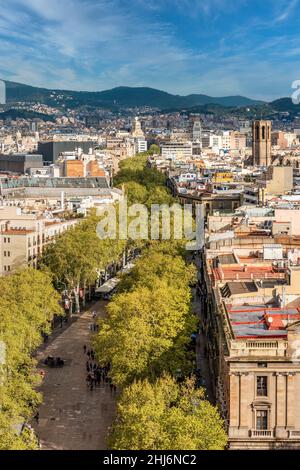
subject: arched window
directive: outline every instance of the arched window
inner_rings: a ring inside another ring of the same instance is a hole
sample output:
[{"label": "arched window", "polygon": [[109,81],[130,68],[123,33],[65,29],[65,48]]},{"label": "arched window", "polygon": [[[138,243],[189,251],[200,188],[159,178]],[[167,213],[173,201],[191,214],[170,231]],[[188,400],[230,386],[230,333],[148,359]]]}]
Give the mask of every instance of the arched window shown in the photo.
[{"label": "arched window", "polygon": [[262,139],[265,140],[266,136],[266,130],[265,126],[262,126]]},{"label": "arched window", "polygon": [[259,140],[259,127],[257,124],[256,129],[256,140]]}]

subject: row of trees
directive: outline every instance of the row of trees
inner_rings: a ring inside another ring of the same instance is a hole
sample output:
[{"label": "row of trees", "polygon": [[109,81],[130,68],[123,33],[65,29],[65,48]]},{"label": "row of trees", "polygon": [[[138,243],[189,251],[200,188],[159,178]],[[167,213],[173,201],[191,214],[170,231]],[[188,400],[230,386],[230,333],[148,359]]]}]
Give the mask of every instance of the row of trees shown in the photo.
[{"label": "row of trees", "polygon": [[[226,446],[227,438],[222,421],[217,410],[206,400],[204,390],[196,388],[191,373],[195,364],[195,353],[191,343],[191,336],[197,327],[197,320],[191,310],[191,286],[196,280],[196,273],[193,266],[187,264],[185,258],[184,241],[151,241],[144,248],[142,257],[138,260],[130,273],[123,276],[117,293],[108,307],[108,318],[100,322],[100,331],[93,340],[99,361],[104,365],[110,363],[110,376],[121,392],[116,420],[110,433],[109,442],[110,448],[120,450],[140,449],[155,450],[189,449],[194,450],[222,449]],[[166,188],[164,175],[147,167],[147,157],[139,157],[122,162],[117,180],[126,190],[130,203],[159,204],[172,204],[174,200]]]},{"label": "row of trees", "polygon": [[92,214],[70,231],[65,232],[52,244],[47,247],[43,256],[41,263],[41,269],[51,273],[56,287],[60,290],[64,290],[69,299],[75,299],[76,307],[76,311],[80,312],[80,289],[83,289],[84,293],[83,298],[85,298],[85,292],[91,288],[99,278],[101,271],[105,270],[110,264],[119,262],[126,247],[126,241],[110,240],[100,240],[97,234],[96,228],[100,219],[96,214]]},{"label": "row of trees", "polygon": [[[137,243],[143,250],[143,255],[130,274],[123,276],[118,293],[108,307],[108,318],[101,326],[101,331],[95,339],[95,346],[100,362],[111,364],[110,375],[122,391],[118,407],[118,416],[110,437],[110,447],[117,449],[158,449],[185,448],[196,449],[223,448],[227,438],[217,411],[206,402],[202,391],[196,390],[192,382],[178,384],[178,380],[189,376],[193,366],[194,352],[190,345],[190,338],[198,323],[190,309],[191,294],[190,285],[195,281],[195,270],[185,262],[183,241],[140,242],[128,240],[100,240],[95,231],[100,218],[92,214],[73,229],[62,234],[45,252],[38,271],[26,269],[11,276],[0,279],[2,296],[0,300],[0,339],[5,350],[0,358],[1,375],[0,390],[0,448],[5,449],[35,448],[37,442],[28,430],[20,434],[18,430],[19,425],[33,416],[42,397],[34,390],[40,380],[32,354],[41,343],[43,335],[50,332],[53,315],[63,315],[59,304],[61,297],[56,291],[65,291],[69,298],[74,298],[79,311],[79,290],[90,288],[109,265],[119,263],[126,249]],[[131,203],[141,202],[147,205],[169,203],[174,201],[166,189],[164,175],[147,167],[147,154],[123,161],[116,183],[123,186]],[[208,439],[203,431],[206,421],[209,425]],[[149,440],[155,429],[153,440]],[[188,439],[192,427],[193,432]]]},{"label": "row of trees", "polygon": [[53,287],[51,276],[45,273],[30,268],[23,269],[8,277],[0,278],[1,295],[0,300],[0,444],[0,450],[18,450],[33,449],[37,448],[37,442],[30,428],[22,426],[34,415],[42,397],[36,392],[36,388],[41,378],[36,369],[36,362],[31,355],[43,341],[43,335],[49,333],[51,329],[51,322],[54,315],[62,315],[63,313],[59,304],[60,296]]}]

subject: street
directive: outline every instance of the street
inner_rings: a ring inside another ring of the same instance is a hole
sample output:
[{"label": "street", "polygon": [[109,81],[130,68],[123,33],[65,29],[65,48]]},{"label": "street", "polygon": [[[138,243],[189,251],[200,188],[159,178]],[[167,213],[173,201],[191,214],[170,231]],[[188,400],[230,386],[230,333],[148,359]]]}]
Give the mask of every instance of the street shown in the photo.
[{"label": "street", "polygon": [[[49,344],[42,348],[37,355],[39,366],[45,373],[45,379],[40,389],[44,399],[39,411],[39,423],[33,424],[40,441],[42,450],[105,450],[107,433],[115,414],[115,397],[111,395],[110,387],[102,383],[100,388],[90,391],[86,383],[86,364],[87,358],[83,350],[84,344],[89,348],[92,333],[89,328],[90,324],[94,322],[92,318],[92,312],[97,311],[98,317],[104,317],[106,302],[100,301],[91,307],[90,311],[85,313],[68,327],[60,334],[49,340]],[[49,368],[43,365],[43,360],[49,356],[60,357],[65,361],[65,366],[61,368]]]},{"label": "street", "polygon": [[[192,292],[193,296],[192,305],[192,311],[196,314],[200,321],[200,327],[198,333],[196,347],[196,359],[197,369],[201,372],[202,384],[206,391],[208,400],[213,404],[215,404],[214,393],[213,395],[212,378],[209,363],[206,353],[207,349],[206,347],[207,339],[205,335],[203,334],[201,326],[203,324],[202,311],[202,306],[201,301],[197,293],[197,289],[193,287]],[[200,271],[202,268],[202,264],[201,259],[198,255],[192,262],[197,266],[198,273],[197,274],[198,282],[202,283],[201,282],[202,277]]]}]

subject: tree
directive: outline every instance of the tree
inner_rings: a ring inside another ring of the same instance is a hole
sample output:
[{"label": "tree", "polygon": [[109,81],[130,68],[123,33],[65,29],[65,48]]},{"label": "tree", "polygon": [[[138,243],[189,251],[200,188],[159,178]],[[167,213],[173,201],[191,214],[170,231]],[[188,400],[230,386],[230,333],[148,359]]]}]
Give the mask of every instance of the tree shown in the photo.
[{"label": "tree", "polygon": [[180,288],[183,287],[188,290],[191,283],[195,282],[196,274],[194,266],[187,266],[185,262],[181,256],[176,255],[176,251],[171,254],[165,254],[156,248],[157,245],[152,245],[151,247],[145,250],[142,257],[136,263],[131,272],[123,276],[119,289],[121,292],[132,290],[139,286],[145,286],[151,288],[156,279],[165,280],[169,286]]},{"label": "tree", "polygon": [[149,153],[154,155],[155,154],[160,155],[160,147],[158,145],[154,144],[152,144],[149,149]]},{"label": "tree", "polygon": [[41,401],[41,396],[34,388],[40,383],[40,377],[36,369],[36,362],[32,357],[32,352],[42,343],[43,335],[50,332],[53,315],[62,315],[62,310],[59,304],[60,297],[52,285],[52,279],[50,275],[27,267],[10,276],[0,278],[1,297],[0,302],[0,340],[2,347],[2,352],[0,364],[0,449],[27,449],[36,447],[36,441],[25,428],[21,433],[17,431],[19,425],[31,418]]},{"label": "tree", "polygon": [[147,380],[135,382],[124,390],[118,404],[118,414],[109,439],[109,447],[114,450],[223,450],[227,443],[227,436],[224,428],[224,424],[216,408],[211,405],[205,398],[204,389],[195,389],[195,383],[193,379],[188,379],[182,386],[169,376],[165,376],[152,383]]},{"label": "tree", "polygon": [[[104,364],[109,362],[111,366],[110,376],[116,385],[123,386],[131,382],[137,377],[150,376],[154,373],[153,365],[157,366],[159,358],[174,345],[174,339],[178,336],[179,332],[184,330],[189,313],[190,293],[184,289],[167,285],[166,281],[157,279],[152,282],[151,289],[147,287],[138,287],[130,292],[116,295],[108,307],[108,318],[102,321],[99,332],[95,339],[95,347],[99,361]],[[161,372],[164,370],[165,364],[160,362]]]},{"label": "tree", "polygon": [[142,204],[146,202],[148,198],[148,192],[145,186],[135,182],[126,182],[128,183],[124,183],[125,193],[127,197],[128,201],[128,204],[137,204],[141,203]]},{"label": "tree", "polygon": [[94,284],[99,277],[100,271],[105,269],[110,263],[117,262],[121,257],[125,247],[125,242],[116,240],[100,240],[96,231],[97,224],[101,218],[93,214],[87,219],[71,230],[63,233],[53,244],[49,245],[45,251],[41,263],[42,269],[50,270],[53,276],[55,282],[58,287],[65,286],[69,297],[75,297],[76,311],[80,312],[79,296],[80,288],[85,288],[90,285]]}]

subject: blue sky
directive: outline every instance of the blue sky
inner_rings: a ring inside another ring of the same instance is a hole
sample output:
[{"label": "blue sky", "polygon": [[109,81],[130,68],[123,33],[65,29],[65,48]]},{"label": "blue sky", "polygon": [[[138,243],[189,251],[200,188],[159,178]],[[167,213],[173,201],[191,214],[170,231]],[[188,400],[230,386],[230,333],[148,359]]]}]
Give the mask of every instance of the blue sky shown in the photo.
[{"label": "blue sky", "polygon": [[240,94],[259,99],[269,99],[291,95],[291,82],[300,79],[300,0],[90,0],[0,0],[0,78],[39,86],[83,90],[102,90],[121,85],[134,86],[149,86],[180,94],[203,93],[217,96]]}]

